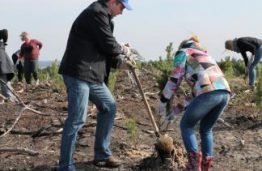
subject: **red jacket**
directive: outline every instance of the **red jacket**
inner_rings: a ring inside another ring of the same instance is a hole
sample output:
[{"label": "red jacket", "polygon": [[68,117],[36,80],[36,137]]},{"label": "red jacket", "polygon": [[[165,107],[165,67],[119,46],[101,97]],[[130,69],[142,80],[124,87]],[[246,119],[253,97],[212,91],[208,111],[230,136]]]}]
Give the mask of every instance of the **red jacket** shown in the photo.
[{"label": "red jacket", "polygon": [[20,49],[21,49],[20,55],[25,59],[23,60],[38,60],[40,52],[40,50],[42,47],[42,43],[39,41],[35,39],[32,39],[28,42],[26,42],[22,44]]}]

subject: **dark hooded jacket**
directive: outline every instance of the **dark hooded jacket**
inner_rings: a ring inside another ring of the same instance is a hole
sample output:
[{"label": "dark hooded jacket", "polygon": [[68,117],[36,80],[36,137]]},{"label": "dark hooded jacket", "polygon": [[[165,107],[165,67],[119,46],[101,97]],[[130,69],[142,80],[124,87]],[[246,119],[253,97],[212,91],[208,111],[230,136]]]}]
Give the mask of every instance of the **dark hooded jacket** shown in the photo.
[{"label": "dark hooded jacket", "polygon": [[5,73],[7,77],[7,81],[10,81],[14,76],[14,66],[12,62],[7,54],[5,50],[5,43],[1,41],[0,42],[0,77],[4,75]]},{"label": "dark hooded jacket", "polygon": [[70,32],[65,52],[60,65],[59,72],[61,74],[67,75],[75,78],[94,83],[100,83],[104,82],[109,68],[105,68],[107,64],[111,65],[113,59],[117,56],[122,53],[121,46],[117,42],[113,34],[113,28],[112,17],[107,6],[105,2],[100,1],[96,1],[88,7],[77,17],[72,26]]},{"label": "dark hooded jacket", "polygon": [[262,44],[262,40],[256,38],[250,37],[242,37],[234,40],[236,43],[237,47],[243,58],[245,63],[245,66],[248,66],[248,58],[246,52],[249,52],[253,54],[254,55],[256,54],[257,50]]},{"label": "dark hooded jacket", "polygon": [[3,40],[4,43],[6,43],[8,38],[8,30],[7,29],[3,29],[1,30],[0,31],[0,40]]}]

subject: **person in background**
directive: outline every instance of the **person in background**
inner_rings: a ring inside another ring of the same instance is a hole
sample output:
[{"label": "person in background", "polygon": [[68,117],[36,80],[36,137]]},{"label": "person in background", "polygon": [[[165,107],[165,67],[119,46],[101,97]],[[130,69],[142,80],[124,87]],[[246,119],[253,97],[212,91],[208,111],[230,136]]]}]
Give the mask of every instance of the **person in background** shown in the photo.
[{"label": "person in background", "polygon": [[[255,38],[251,37],[239,37],[241,38],[236,38],[232,40],[227,40],[225,43],[225,48],[228,50],[230,50],[241,54],[244,60],[245,64],[245,70],[248,75],[249,79],[249,87],[252,91],[255,87],[256,75],[256,67],[260,60],[262,56],[262,40],[260,39]],[[252,56],[248,58],[247,53],[248,52],[250,52]]]},{"label": "person in background", "polygon": [[21,58],[20,54],[20,50],[17,50],[14,54],[13,52],[12,58],[13,62],[16,67],[17,71],[17,74],[18,82],[23,82],[24,70],[23,65],[24,61],[23,63],[23,58]]},{"label": "person in background", "polygon": [[[59,171],[75,171],[76,167],[73,159],[73,155],[75,150],[75,145],[78,131],[82,128],[86,121],[88,101],[90,100],[96,107],[98,111],[97,116],[97,123],[96,127],[93,164],[97,166],[112,167],[116,167],[120,166],[122,162],[115,158],[112,154],[110,147],[112,129],[116,112],[116,103],[110,91],[106,85],[106,74],[108,71],[107,65],[111,65],[111,60],[122,55],[128,58],[131,56],[131,48],[118,43],[113,35],[113,26],[112,19],[116,16],[122,13],[125,8],[131,10],[128,0],[98,0],[89,5],[76,19],[73,23],[70,31],[65,52],[59,68],[59,73],[62,74],[67,91],[68,99],[68,116],[65,122],[62,135],[61,144],[59,166]],[[121,58],[117,64],[119,67],[127,64],[127,60]]]},{"label": "person in background", "polygon": [[5,46],[7,45],[8,35],[8,31],[7,29],[3,29],[1,30],[0,31],[0,79],[4,82],[0,82],[2,94],[7,100],[14,101],[15,99],[14,95],[11,92],[8,88],[8,86],[11,90],[11,85],[9,81],[14,77],[14,67],[10,59],[5,50]]},{"label": "person in background", "polygon": [[[160,116],[169,121],[170,117],[174,119],[177,112],[174,110],[167,114],[166,111],[166,105],[179,87],[184,78],[191,88],[193,97],[185,109],[184,114],[181,120],[180,126],[183,142],[188,155],[188,169],[191,171],[209,171],[211,166],[211,162],[213,159],[213,136],[212,129],[217,120],[227,105],[230,98],[230,88],[222,72],[215,61],[200,44],[198,37],[194,36],[192,38],[185,40],[180,44],[179,48],[174,57],[174,67],[171,73],[171,75],[162,92],[159,107],[159,112]],[[195,131],[195,127],[198,122],[200,122],[200,126],[199,130],[201,142],[201,150],[198,150],[198,143]]]},{"label": "person in background", "polygon": [[36,84],[37,85],[39,84],[38,73],[38,62],[40,53],[40,49],[41,51],[43,45],[42,44],[39,40],[33,39],[31,39],[30,35],[26,32],[22,32],[20,35],[21,39],[23,42],[20,49],[20,55],[24,60],[24,74],[27,85],[29,85],[31,84],[31,80],[32,74]]}]

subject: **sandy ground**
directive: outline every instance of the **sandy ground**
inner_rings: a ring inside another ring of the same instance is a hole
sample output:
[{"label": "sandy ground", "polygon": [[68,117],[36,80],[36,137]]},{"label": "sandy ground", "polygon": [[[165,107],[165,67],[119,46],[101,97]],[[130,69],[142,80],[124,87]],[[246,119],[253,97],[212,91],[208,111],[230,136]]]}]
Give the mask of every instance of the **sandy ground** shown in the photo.
[{"label": "sandy ground", "polygon": [[[59,150],[61,135],[61,129],[67,113],[67,103],[65,91],[53,88],[51,84],[41,83],[39,87],[33,88],[26,92],[19,93],[19,96],[28,106],[49,115],[43,116],[26,110],[10,133],[0,139],[0,171],[23,171],[50,171],[54,169],[58,162],[59,158]],[[114,155],[125,163],[122,167],[117,169],[97,168],[92,165],[94,138],[96,122],[96,118],[95,111],[89,110],[89,113],[86,124],[79,134],[74,158],[77,163],[77,168],[82,171],[111,170],[131,171],[140,170],[163,170],[163,166],[159,164],[154,146],[156,141],[156,137],[145,107],[140,95],[137,87],[131,83],[125,71],[119,73],[114,93],[115,98],[117,102],[118,112],[115,121],[111,147]],[[214,155],[215,160],[212,166],[213,171],[262,171],[262,118],[260,110],[255,105],[254,92],[245,92],[244,80],[234,79],[230,81],[231,87],[236,94],[225,111],[221,118],[233,127],[231,129],[219,121],[214,128],[214,138],[215,142]],[[152,109],[156,107],[158,103],[158,90],[156,82],[153,78],[152,70],[138,73]],[[2,135],[14,122],[18,115],[20,108],[17,104],[11,103],[0,104],[0,131]],[[168,127],[167,133],[177,142],[182,144],[180,133],[179,126],[181,116],[178,116],[174,123]],[[134,127],[138,128],[132,136],[129,132],[128,123],[133,120],[137,121]],[[35,155],[26,152],[16,151],[25,148],[38,153]],[[9,152],[2,150],[9,148],[16,149],[15,151]],[[177,167],[172,170],[179,170]]]}]

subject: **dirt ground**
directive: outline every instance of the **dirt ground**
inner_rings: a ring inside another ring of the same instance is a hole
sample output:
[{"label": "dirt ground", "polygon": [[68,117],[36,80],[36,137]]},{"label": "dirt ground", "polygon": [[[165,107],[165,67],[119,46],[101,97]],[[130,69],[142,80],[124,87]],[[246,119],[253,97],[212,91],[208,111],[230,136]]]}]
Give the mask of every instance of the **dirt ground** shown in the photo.
[{"label": "dirt ground", "polygon": [[[45,114],[41,115],[28,110],[25,110],[15,126],[8,134],[0,138],[0,171],[48,171],[55,170],[59,159],[59,154],[61,134],[61,129],[67,114],[67,101],[65,91],[54,88],[51,83],[42,83],[37,87],[33,87],[26,92],[18,93],[19,96],[26,105]],[[96,114],[90,107],[86,124],[79,133],[75,155],[78,170],[85,171],[114,170],[123,171],[150,170],[166,170],[157,157],[154,145],[156,142],[156,137],[145,107],[136,85],[130,80],[126,71],[121,71],[118,76],[114,94],[117,104],[118,110],[113,131],[111,148],[114,156],[120,159],[125,163],[122,167],[117,169],[97,168],[92,165],[94,138],[96,122]],[[214,128],[214,142],[215,140],[214,154],[215,160],[212,166],[213,171],[262,171],[262,117],[261,113],[255,104],[254,92],[245,92],[245,81],[239,78],[230,80],[231,87],[235,94],[221,118],[231,126],[231,128],[219,121]],[[155,109],[158,103],[158,87],[153,75],[155,71],[143,70],[138,73],[152,109]],[[8,102],[0,105],[0,131],[1,135],[11,127],[17,117],[21,108],[15,103]],[[175,121],[167,128],[167,133],[183,148],[179,127],[181,116],[178,116]],[[136,121],[137,132],[131,135],[129,132],[128,123],[133,120]],[[177,167],[172,170],[183,170]]]}]

